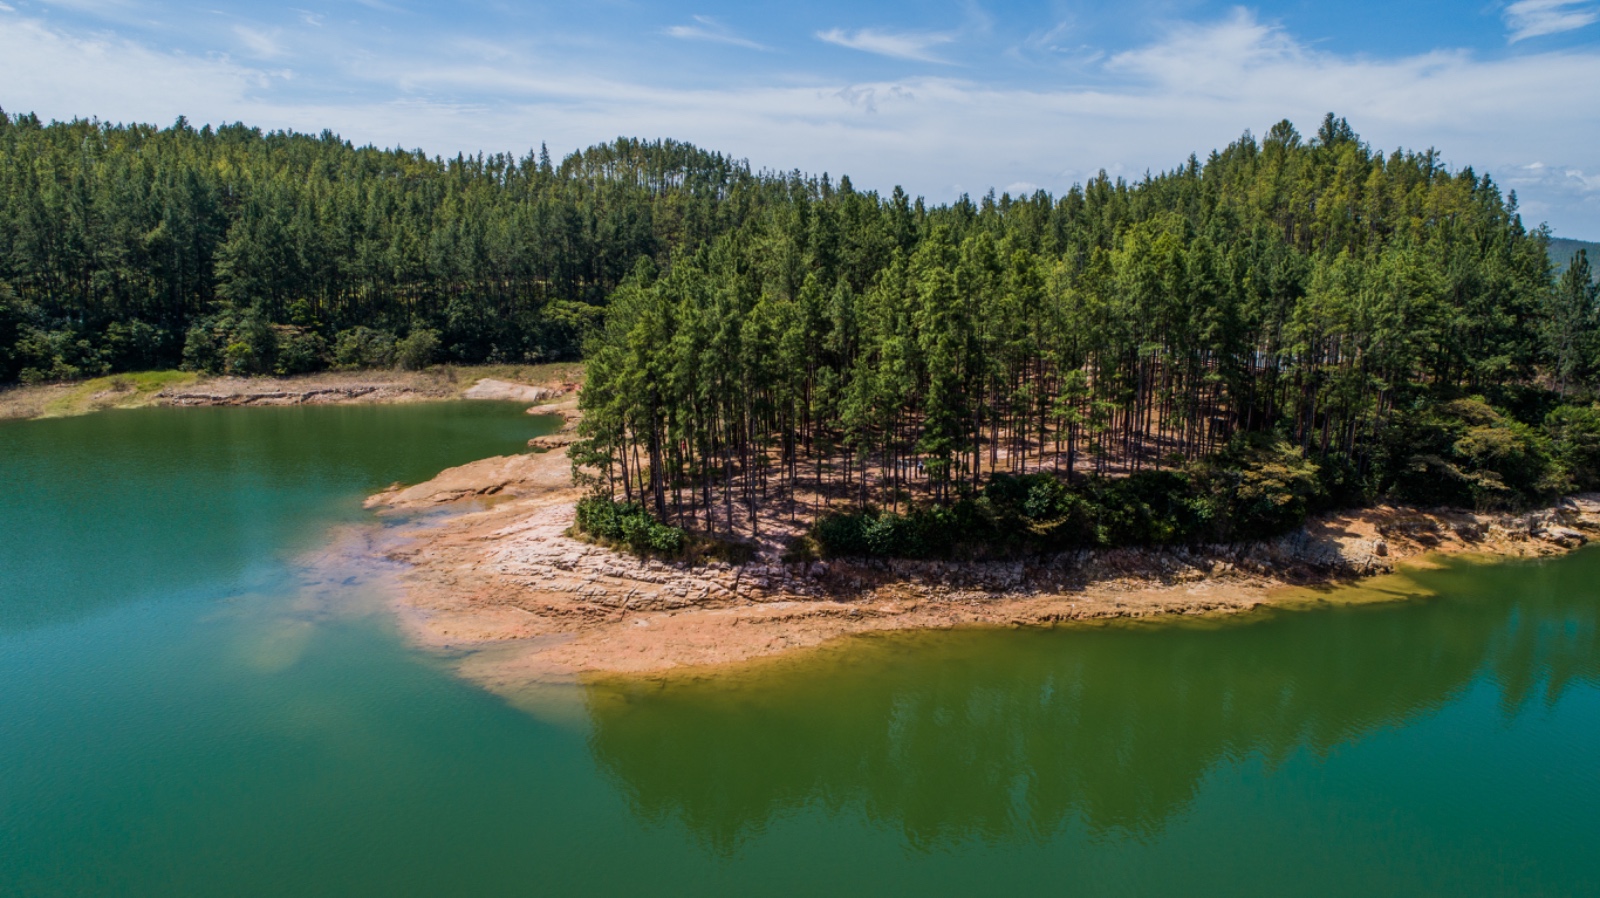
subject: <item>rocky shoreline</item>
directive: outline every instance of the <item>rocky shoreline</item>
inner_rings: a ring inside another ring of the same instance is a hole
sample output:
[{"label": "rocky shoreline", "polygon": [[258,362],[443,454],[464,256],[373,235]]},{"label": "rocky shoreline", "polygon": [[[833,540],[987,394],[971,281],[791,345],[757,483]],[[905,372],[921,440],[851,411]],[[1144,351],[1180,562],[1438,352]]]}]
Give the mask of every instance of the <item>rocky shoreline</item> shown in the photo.
[{"label": "rocky shoreline", "polygon": [[578,363],[535,366],[485,366],[474,368],[437,367],[422,371],[385,370],[336,372],[284,377],[210,377],[177,371],[107,376],[86,381],[0,389],[0,420],[70,416],[106,410],[156,406],[179,407],[235,407],[397,403],[465,399],[537,403],[563,400],[575,392],[583,374]]},{"label": "rocky shoreline", "polygon": [[1026,562],[826,561],[789,563],[761,558],[741,566],[717,563],[697,567],[635,558],[569,537],[577,494],[570,485],[564,450],[480,461],[445,472],[433,481],[376,495],[368,504],[391,513],[444,508],[470,499],[479,505],[414,523],[383,554],[403,564],[396,601],[404,629],[420,645],[453,653],[464,676],[500,691],[587,674],[649,675],[750,661],[860,633],[968,626],[1046,626],[1069,621],[1229,613],[1314,599],[1317,589],[1396,572],[1400,565],[1449,554],[1535,558],[1569,551],[1600,531],[1600,497],[1584,495],[1532,514],[1503,515],[1381,507],[1320,518],[1277,540],[1243,545],[1078,551]]}]

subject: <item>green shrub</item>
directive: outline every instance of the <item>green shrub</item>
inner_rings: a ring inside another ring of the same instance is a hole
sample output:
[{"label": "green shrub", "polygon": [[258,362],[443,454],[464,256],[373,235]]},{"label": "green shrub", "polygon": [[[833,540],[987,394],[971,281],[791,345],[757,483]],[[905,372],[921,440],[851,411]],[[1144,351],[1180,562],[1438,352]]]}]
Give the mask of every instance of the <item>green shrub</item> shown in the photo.
[{"label": "green shrub", "polygon": [[115,321],[107,325],[104,335],[105,354],[109,370],[126,371],[148,370],[159,367],[163,359],[169,358],[172,335],[167,330],[137,319],[124,322]]},{"label": "green shrub", "polygon": [[334,355],[336,367],[347,370],[382,368],[394,367],[396,355],[396,342],[392,333],[363,326],[358,326],[338,332],[335,342]]},{"label": "green shrub", "polygon": [[280,347],[278,331],[258,309],[243,311],[228,310],[198,321],[187,331],[183,351],[183,368],[213,374],[254,375],[272,373],[277,366]]},{"label": "green shrub", "polygon": [[276,369],[277,373],[284,375],[306,374],[324,370],[328,364],[328,343],[321,335],[294,327],[280,328],[280,341]]},{"label": "green shrub", "polygon": [[395,356],[398,366],[403,369],[413,371],[423,370],[434,361],[440,346],[439,331],[423,328],[414,328],[408,336],[397,342],[395,349]]},{"label": "green shrub", "polygon": [[1465,399],[1398,412],[1385,430],[1375,459],[1381,486],[1394,499],[1420,505],[1461,505],[1482,508],[1516,507],[1550,497],[1567,487],[1566,472],[1553,453],[1550,438],[1539,430],[1507,416],[1479,399]]},{"label": "green shrub", "polygon": [[1297,527],[1325,495],[1317,466],[1280,438],[1258,437],[1239,443],[1213,462],[1177,470],[1146,471],[1119,478],[1089,478],[1073,484],[1047,473],[992,476],[980,494],[944,507],[916,509],[902,515],[870,509],[827,516],[814,525],[809,537],[830,557],[906,558],[1007,556],[1092,547],[1180,544],[1270,537]]},{"label": "green shrub", "polygon": [[577,504],[575,525],[578,531],[608,542],[619,543],[639,554],[651,554],[673,557],[681,555],[688,546],[687,534],[681,529],[656,521],[643,506],[637,503],[618,503],[606,497],[587,497]]},{"label": "green shrub", "polygon": [[1250,434],[1237,439],[1222,455],[1196,467],[1197,474],[1205,483],[1204,494],[1212,514],[1212,537],[1226,539],[1253,539],[1274,536],[1300,525],[1314,506],[1320,505],[1326,494],[1320,465],[1306,458],[1303,451],[1278,435]]},{"label": "green shrub", "polygon": [[820,518],[813,527],[813,536],[824,554],[831,556],[865,556],[870,554],[865,533],[868,522],[872,519],[868,512],[835,514]]},{"label": "green shrub", "polygon": [[1551,411],[1545,419],[1544,428],[1552,442],[1554,451],[1572,485],[1581,490],[1592,490],[1600,488],[1600,409],[1595,406],[1559,406]]}]

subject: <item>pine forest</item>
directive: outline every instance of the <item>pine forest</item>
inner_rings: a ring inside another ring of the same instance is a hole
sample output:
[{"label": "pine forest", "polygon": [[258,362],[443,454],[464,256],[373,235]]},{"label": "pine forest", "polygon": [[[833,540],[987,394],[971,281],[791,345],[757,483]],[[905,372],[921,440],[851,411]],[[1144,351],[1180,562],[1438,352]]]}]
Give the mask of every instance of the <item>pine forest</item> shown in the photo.
[{"label": "pine forest", "polygon": [[667,555],[694,543],[782,540],[797,553],[909,556],[1012,553],[1080,546],[1227,540],[1282,532],[1315,510],[1390,499],[1424,505],[1512,507],[1600,484],[1596,286],[1583,252],[1558,272],[1547,253],[1548,232],[1523,225],[1514,196],[1471,168],[1451,169],[1436,151],[1378,151],[1331,114],[1312,137],[1285,123],[1136,182],[1099,176],[1060,195],[962,197],[948,205],[854,189],[849,179],[765,171],[680,143],[621,140],[553,161],[547,153],[446,159],[239,126],[200,130],[0,118],[0,380],[47,381],[160,366],[243,374],[583,357],[587,370],[573,471],[594,493],[579,509],[579,529]]}]

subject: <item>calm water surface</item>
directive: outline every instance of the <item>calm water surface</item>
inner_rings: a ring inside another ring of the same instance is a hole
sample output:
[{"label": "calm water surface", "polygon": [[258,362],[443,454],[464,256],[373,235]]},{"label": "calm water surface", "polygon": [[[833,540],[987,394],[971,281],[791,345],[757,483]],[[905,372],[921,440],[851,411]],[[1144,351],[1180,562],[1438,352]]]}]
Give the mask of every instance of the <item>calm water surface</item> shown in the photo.
[{"label": "calm water surface", "polygon": [[1542,564],[1460,565],[1415,577],[1419,601],[1264,615],[1220,625],[961,633],[869,639],[715,680],[590,684],[573,715],[539,718],[451,677],[443,661],[406,649],[359,583],[329,602],[309,599],[294,562],[341,524],[370,522],[359,499],[379,486],[517,447],[549,425],[510,405],[453,404],[354,408],[150,410],[0,426],[0,895],[868,894],[1599,895],[1600,883],[1600,551]]}]

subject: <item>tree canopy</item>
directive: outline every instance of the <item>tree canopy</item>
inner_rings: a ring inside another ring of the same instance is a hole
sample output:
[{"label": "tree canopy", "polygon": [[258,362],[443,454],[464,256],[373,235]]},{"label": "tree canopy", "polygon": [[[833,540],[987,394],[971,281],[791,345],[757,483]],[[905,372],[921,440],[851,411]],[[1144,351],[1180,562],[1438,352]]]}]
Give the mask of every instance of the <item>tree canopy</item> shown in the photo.
[{"label": "tree canopy", "polygon": [[334,364],[357,365],[399,358],[382,346],[418,332],[432,333],[411,346],[414,356],[469,363],[573,358],[611,292],[642,257],[661,261],[735,227],[755,203],[762,181],[742,162],[672,141],[619,140],[552,162],[548,152],[438,159],[413,151],[356,147],[328,132],[315,136],[237,126],[195,129],[181,119],[168,128],[83,121],[42,124],[35,116],[0,114],[0,381],[47,380],[177,365],[239,373],[295,373]]},{"label": "tree canopy", "polygon": [[[1494,506],[1554,492],[1567,476],[1542,428],[1544,386],[1582,392],[1595,372],[1595,298],[1581,257],[1556,286],[1543,232],[1526,230],[1510,197],[1487,176],[1443,166],[1436,151],[1379,153],[1331,114],[1310,140],[1287,123],[1137,183],[1100,176],[1061,195],[989,196],[931,208],[897,190],[887,198],[821,179],[790,178],[786,200],[764,204],[725,233],[674,254],[670,265],[640,264],[620,285],[591,348],[578,464],[598,485],[686,527],[759,535],[763,522],[841,508],[865,509],[850,543],[883,513],[926,514],[983,499],[990,520],[1027,501],[995,478],[1179,476],[1154,493],[1189,505],[1187,526],[1141,530],[1138,539],[1226,537],[1318,496],[1412,490],[1416,497]],[[1048,483],[1027,481],[1043,489],[1025,525],[1050,530],[1086,495],[1052,499]],[[1226,472],[1198,465],[1231,457]],[[1093,542],[1094,525],[1071,531]],[[939,525],[971,531],[971,519]]]},{"label": "tree canopy", "polygon": [[[854,510],[858,536],[892,518],[984,507],[987,519],[1070,540],[1212,537],[1302,514],[1321,497],[1410,496],[1419,500],[1508,504],[1597,480],[1592,391],[1600,364],[1600,311],[1589,259],[1580,251],[1557,278],[1544,231],[1525,228],[1512,195],[1470,168],[1451,170],[1434,150],[1378,152],[1331,113],[1310,138],[1287,122],[1137,182],[1100,175],[1061,194],[989,195],[933,207],[897,188],[888,195],[856,190],[848,179],[769,171],[682,143],[622,139],[553,161],[548,152],[432,159],[419,151],[357,147],[337,137],[247,128],[56,123],[0,113],[0,379],[48,380],[171,365],[231,374],[586,357],[582,440],[571,450],[579,475],[632,506],[610,518],[616,530],[646,511],[659,522],[705,531],[759,535],[763,525]],[[1163,524],[1116,529],[1103,516],[1160,497]],[[1146,478],[1130,486],[1105,486],[1110,477]]]}]

